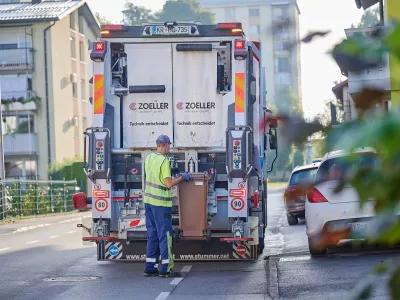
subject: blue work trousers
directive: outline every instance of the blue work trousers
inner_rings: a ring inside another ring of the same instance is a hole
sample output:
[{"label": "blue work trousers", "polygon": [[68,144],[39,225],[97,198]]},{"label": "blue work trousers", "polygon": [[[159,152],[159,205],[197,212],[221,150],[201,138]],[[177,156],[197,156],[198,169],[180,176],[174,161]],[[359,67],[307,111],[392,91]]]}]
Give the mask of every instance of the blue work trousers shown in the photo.
[{"label": "blue work trousers", "polygon": [[157,206],[145,203],[145,208],[147,235],[146,258],[145,270],[148,272],[154,272],[157,268],[159,256],[161,254],[161,264],[159,270],[160,274],[167,274],[173,267],[174,263],[172,253],[172,209],[167,207]]}]

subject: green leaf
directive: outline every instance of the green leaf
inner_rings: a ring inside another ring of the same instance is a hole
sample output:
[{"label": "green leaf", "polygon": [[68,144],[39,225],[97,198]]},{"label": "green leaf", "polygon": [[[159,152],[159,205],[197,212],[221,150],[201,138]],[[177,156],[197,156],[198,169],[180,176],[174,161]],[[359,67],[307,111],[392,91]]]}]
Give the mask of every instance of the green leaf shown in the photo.
[{"label": "green leaf", "polygon": [[383,263],[376,265],[374,269],[374,273],[380,275],[381,275],[387,272],[389,268],[389,267],[386,263]]},{"label": "green leaf", "polygon": [[397,268],[397,269],[393,274],[389,282],[389,286],[391,294],[392,299],[396,300],[400,299],[400,268]]},{"label": "green leaf", "polygon": [[385,39],[385,41],[388,47],[390,52],[399,59],[400,59],[400,24],[396,24],[391,31],[387,36]]}]

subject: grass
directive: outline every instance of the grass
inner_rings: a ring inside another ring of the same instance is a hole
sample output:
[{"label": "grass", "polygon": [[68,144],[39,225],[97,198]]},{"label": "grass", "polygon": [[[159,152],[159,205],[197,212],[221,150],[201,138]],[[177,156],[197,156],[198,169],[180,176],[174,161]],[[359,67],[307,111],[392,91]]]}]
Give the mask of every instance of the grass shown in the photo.
[{"label": "grass", "polygon": [[287,182],[269,182],[268,184],[267,182],[267,187],[270,188],[283,188],[287,186]]}]

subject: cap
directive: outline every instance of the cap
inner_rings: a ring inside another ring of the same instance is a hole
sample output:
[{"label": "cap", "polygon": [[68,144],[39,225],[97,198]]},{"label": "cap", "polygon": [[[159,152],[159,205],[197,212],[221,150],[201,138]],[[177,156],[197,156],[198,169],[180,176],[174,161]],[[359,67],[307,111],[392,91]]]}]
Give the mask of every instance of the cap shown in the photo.
[{"label": "cap", "polygon": [[156,143],[166,143],[171,144],[170,138],[166,135],[161,135],[157,138]]}]

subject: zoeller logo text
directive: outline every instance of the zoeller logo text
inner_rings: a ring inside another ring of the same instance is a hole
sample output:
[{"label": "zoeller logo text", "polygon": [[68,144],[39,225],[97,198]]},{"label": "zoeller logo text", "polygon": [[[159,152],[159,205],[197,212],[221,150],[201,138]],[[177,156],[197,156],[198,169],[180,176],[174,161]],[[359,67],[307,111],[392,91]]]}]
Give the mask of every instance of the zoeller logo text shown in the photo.
[{"label": "zoeller logo text", "polygon": [[167,110],[169,105],[168,103],[138,103],[138,108],[136,107],[136,103],[131,103],[129,107],[132,110],[137,110],[135,109],[144,110]]},{"label": "zoeller logo text", "polygon": [[176,106],[178,110],[181,110],[182,108],[182,104],[184,104],[184,109],[188,110],[193,109],[215,109],[215,102],[185,102],[187,103],[178,102]]}]

